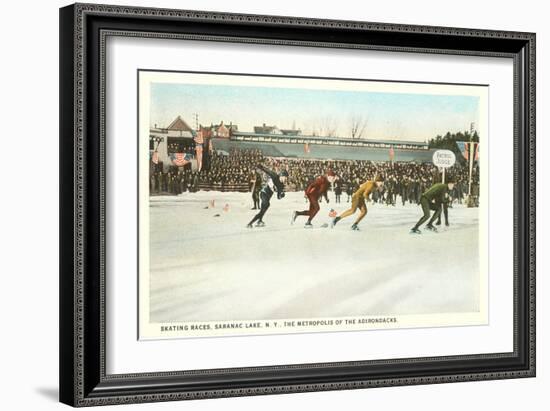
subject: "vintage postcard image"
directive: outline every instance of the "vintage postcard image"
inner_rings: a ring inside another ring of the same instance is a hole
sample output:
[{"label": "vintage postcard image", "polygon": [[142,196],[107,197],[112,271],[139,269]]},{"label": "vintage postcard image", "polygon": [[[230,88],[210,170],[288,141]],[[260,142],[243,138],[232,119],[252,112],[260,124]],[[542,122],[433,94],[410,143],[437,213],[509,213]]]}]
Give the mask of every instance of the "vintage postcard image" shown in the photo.
[{"label": "vintage postcard image", "polygon": [[487,193],[488,127],[488,86],[384,81],[140,70],[138,74],[139,238],[139,339],[148,339],[355,331],[397,328],[479,325],[488,323]]}]

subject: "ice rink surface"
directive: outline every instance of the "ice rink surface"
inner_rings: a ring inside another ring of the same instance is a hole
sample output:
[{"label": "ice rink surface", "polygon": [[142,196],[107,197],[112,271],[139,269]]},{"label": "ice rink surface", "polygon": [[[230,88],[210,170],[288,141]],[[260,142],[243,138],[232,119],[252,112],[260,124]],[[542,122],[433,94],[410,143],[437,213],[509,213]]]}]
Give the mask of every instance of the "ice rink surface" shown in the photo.
[{"label": "ice rink surface", "polygon": [[421,235],[409,234],[410,229],[422,214],[419,206],[412,204],[392,206],[368,204],[368,214],[360,224],[361,231],[351,231],[350,227],[358,213],[339,222],[334,229],[320,227],[325,223],[330,223],[329,211],[333,207],[339,214],[349,207],[344,193],[340,204],[335,204],[333,192],[329,194],[330,204],[323,202],[312,229],[304,229],[305,217],[299,217],[294,225],[290,224],[292,212],[308,208],[302,193],[287,193],[284,199],[272,198],[270,208],[264,218],[266,227],[249,229],[245,227],[254,214],[250,193],[197,192],[171,196],[152,196],[150,206],[150,322],[217,321],[291,318],[318,318],[368,315],[452,313],[479,311],[479,263],[478,209],[455,204],[449,211],[450,227],[441,225],[437,234],[423,230]]}]

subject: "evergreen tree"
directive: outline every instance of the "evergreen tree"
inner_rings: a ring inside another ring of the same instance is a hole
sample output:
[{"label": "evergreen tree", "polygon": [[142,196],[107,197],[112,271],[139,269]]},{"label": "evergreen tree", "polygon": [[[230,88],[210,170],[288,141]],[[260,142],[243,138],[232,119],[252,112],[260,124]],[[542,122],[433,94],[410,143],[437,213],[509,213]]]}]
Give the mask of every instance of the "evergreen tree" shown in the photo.
[{"label": "evergreen tree", "polygon": [[446,149],[454,152],[457,158],[460,163],[465,163],[466,161],[456,143],[459,141],[469,142],[470,141],[479,142],[479,136],[476,130],[472,136],[469,131],[462,132],[452,133],[448,131],[444,136],[438,135],[436,137],[429,140],[429,148],[440,149]]}]

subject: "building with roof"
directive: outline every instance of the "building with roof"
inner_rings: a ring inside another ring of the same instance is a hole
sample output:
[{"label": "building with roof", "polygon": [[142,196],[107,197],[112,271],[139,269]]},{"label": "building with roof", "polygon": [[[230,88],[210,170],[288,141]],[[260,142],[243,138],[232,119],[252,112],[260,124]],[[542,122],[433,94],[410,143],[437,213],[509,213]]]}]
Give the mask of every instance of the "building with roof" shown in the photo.
[{"label": "building with roof", "polygon": [[301,130],[295,128],[294,124],[292,129],[279,129],[276,125],[268,126],[264,122],[262,126],[254,126],[254,133],[257,134],[284,135],[293,136],[297,136],[301,134]]},{"label": "building with roof", "polygon": [[282,129],[280,130],[283,135],[294,136],[295,136],[301,135],[301,130],[297,129]]},{"label": "building with roof", "polygon": [[264,155],[274,157],[346,160],[356,160],[389,161],[390,150],[393,150],[393,161],[404,161],[427,162],[431,161],[434,150],[428,148],[428,142],[396,140],[356,139],[341,137],[326,137],[248,132],[237,131],[232,133],[229,139],[212,138],[213,149],[228,152],[233,148],[254,149],[260,149]]},{"label": "building with roof", "polygon": [[238,126],[232,123],[226,124],[221,120],[220,124],[215,124],[217,125],[211,124],[210,126],[206,126],[200,125],[199,130],[204,138],[216,137],[225,138],[229,138],[232,132],[238,132]]},{"label": "building with roof", "polygon": [[178,115],[168,126],[163,128],[156,125],[150,128],[149,137],[149,149],[151,153],[157,150],[158,159],[159,163],[165,168],[173,163],[170,154],[181,153],[187,153],[195,156],[195,132],[182,117]]},{"label": "building with roof", "polygon": [[277,135],[278,134],[282,134],[281,130],[276,126],[275,125],[271,126],[266,125],[264,122],[262,126],[254,126],[254,133],[257,134],[273,134]]},{"label": "building with roof", "polygon": [[189,136],[192,132],[192,130],[190,126],[178,115],[166,129],[169,132],[175,133],[179,133],[180,136],[185,136],[183,135]]}]

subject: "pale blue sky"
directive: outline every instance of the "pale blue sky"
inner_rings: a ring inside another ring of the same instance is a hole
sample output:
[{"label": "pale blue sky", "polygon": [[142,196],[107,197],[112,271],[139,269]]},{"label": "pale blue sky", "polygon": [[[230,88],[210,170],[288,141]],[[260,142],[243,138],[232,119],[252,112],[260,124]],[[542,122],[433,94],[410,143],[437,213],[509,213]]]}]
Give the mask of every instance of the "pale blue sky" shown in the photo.
[{"label": "pale blue sky", "polygon": [[353,118],[361,118],[367,123],[362,138],[383,139],[397,139],[423,141],[444,133],[470,130],[470,123],[479,121],[479,100],[478,96],[442,95],[341,91],[327,90],[214,85],[151,83],[151,124],[166,127],[179,114],[191,127],[195,127],[194,112],[199,114],[199,123],[204,125],[233,122],[238,125],[240,131],[253,131],[253,126],[265,123],[283,128],[291,128],[293,123],[305,134],[325,134],[329,130],[342,137],[350,137]]}]

